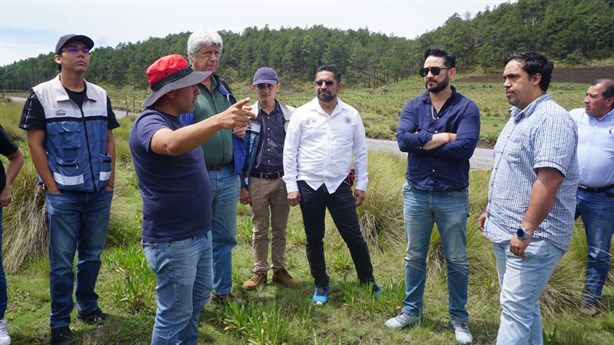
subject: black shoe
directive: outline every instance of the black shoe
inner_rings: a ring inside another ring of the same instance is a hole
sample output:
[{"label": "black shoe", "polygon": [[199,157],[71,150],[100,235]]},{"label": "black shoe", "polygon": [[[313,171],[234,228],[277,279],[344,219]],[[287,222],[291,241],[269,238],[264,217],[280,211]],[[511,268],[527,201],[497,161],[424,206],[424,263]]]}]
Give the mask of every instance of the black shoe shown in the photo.
[{"label": "black shoe", "polygon": [[91,324],[100,325],[104,323],[108,318],[109,314],[104,313],[98,308],[92,312],[83,314],[79,314],[77,317],[78,319],[87,324]]},{"label": "black shoe", "polygon": [[241,298],[234,295],[232,293],[228,294],[220,294],[212,293],[210,299],[210,301],[216,304],[222,304],[231,303],[244,304],[244,302]]},{"label": "black shoe", "polygon": [[53,345],[72,345],[74,344],[72,340],[72,332],[71,332],[69,327],[58,327],[60,328],[55,328],[51,329],[51,335],[50,344]]}]

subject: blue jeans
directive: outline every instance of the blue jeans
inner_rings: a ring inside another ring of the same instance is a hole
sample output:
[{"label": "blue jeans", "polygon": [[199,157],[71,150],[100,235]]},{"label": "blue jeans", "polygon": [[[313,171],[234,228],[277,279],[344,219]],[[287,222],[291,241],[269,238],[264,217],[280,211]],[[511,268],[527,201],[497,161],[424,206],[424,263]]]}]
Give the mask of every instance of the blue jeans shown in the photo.
[{"label": "blue jeans", "polygon": [[3,228],[2,224],[3,216],[3,209],[4,208],[0,207],[0,319],[4,319],[4,315],[6,311],[7,307],[8,299],[7,284],[2,258],[2,244]]},{"label": "blue jeans", "polygon": [[236,236],[236,229],[237,207],[240,190],[240,177],[234,173],[232,165],[228,165],[221,169],[208,171],[212,193],[212,222],[213,256],[213,280],[214,292],[221,295],[230,294],[232,286],[232,250],[237,245]]},{"label": "blue jeans", "polygon": [[610,250],[612,238],[614,231],[614,196],[607,197],[604,192],[588,192],[578,189],[576,196],[576,217],[581,216],[585,228],[588,250],[588,259],[587,264],[586,279],[582,295],[583,300],[588,303],[595,304],[601,301],[602,293],[602,289],[607,279],[610,267]]},{"label": "blue jeans", "polygon": [[207,235],[166,243],[142,243],[143,249],[147,261],[156,276],[157,309],[151,344],[155,345],[176,344],[197,344],[198,336],[198,323],[200,314],[204,306],[208,302],[212,287],[212,249],[211,236]]},{"label": "blue jeans", "polygon": [[525,251],[527,258],[522,258],[514,255],[509,250],[510,242],[498,243],[492,243],[496,260],[499,283],[501,289],[500,300],[502,310],[496,345],[514,345],[523,344],[538,345],[543,344],[542,331],[542,323],[539,304],[539,298],[564,252],[545,240],[533,239]]},{"label": "blue jeans", "polygon": [[442,191],[426,191],[417,189],[406,182],[403,188],[404,198],[404,225],[407,244],[405,260],[405,271],[406,291],[403,303],[403,313],[414,316],[420,316],[423,309],[423,297],[426,278],[426,260],[434,224],[436,224],[440,234],[447,270],[449,299],[448,303],[450,319],[457,321],[468,321],[468,313],[466,309],[469,269],[466,254],[466,222],[468,215],[468,197],[467,190],[446,192]]},{"label": "blue jeans", "polygon": [[98,296],[95,291],[95,287],[101,264],[100,256],[105,244],[110,214],[110,210],[113,192],[103,191],[91,193],[78,193],[46,194],[46,206],[48,218],[49,240],[51,312],[50,317],[50,328],[70,326],[70,315],[73,309],[73,292],[74,282],[73,263],[76,251],[78,256],[76,274],[76,289],[75,293],[78,313],[83,314],[92,312],[99,308],[98,303]]}]

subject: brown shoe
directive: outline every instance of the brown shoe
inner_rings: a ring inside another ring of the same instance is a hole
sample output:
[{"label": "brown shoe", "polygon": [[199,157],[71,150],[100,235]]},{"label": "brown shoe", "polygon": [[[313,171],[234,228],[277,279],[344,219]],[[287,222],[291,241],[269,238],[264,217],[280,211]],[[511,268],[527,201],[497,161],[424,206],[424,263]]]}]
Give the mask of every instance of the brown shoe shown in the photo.
[{"label": "brown shoe", "polygon": [[272,280],[273,282],[280,283],[286,286],[287,287],[293,288],[297,286],[298,285],[298,281],[291,276],[286,269],[280,269],[273,273]]},{"label": "brown shoe", "polygon": [[252,291],[256,289],[261,285],[263,285],[267,283],[267,274],[265,273],[259,273],[255,272],[251,278],[243,283],[243,286],[245,290]]}]

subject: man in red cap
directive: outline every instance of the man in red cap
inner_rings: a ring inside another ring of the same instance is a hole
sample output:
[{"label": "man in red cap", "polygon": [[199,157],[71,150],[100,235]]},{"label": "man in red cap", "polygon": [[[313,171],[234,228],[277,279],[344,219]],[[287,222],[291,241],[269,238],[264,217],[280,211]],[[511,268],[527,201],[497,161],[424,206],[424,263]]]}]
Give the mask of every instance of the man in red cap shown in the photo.
[{"label": "man in red cap", "polygon": [[70,315],[73,309],[73,294],[75,282],[73,268],[75,254],[78,250],[78,257],[75,294],[79,319],[88,324],[101,324],[108,316],[99,309],[95,287],[101,264],[100,255],[104,247],[108,227],[113,190],[115,166],[115,142],[111,130],[119,126],[105,90],[85,80],[85,75],[90,63],[90,51],[94,45],[92,39],[83,35],[69,34],[61,37],[56,45],[54,59],[60,71],[58,77],[33,87],[26,101],[19,126],[27,131],[28,144],[32,159],[46,193],[49,239],[51,310],[50,316],[51,344],[60,345],[73,345],[70,327]]},{"label": "man in red cap", "polygon": [[[198,321],[201,310],[208,300],[213,288],[211,226],[212,215],[211,202],[211,189],[201,144],[222,128],[245,127],[254,116],[249,107],[243,108],[250,98],[239,101],[221,113],[186,127],[178,116],[194,110],[196,100],[199,90],[196,85],[209,76],[212,72],[198,72],[193,70],[180,54],[161,57],[149,67],[146,72],[152,91],[141,106],[147,108],[134,122],[129,138],[129,143],[143,203],[142,246],[147,260],[156,277],[157,311],[151,344],[196,344],[198,336]],[[192,207],[195,202],[205,207]]]}]

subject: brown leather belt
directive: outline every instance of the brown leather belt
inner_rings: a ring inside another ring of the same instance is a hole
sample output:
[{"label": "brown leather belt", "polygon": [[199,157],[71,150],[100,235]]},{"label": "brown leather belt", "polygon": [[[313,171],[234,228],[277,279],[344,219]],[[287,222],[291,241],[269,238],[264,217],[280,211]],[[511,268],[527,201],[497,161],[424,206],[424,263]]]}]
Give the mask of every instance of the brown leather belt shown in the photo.
[{"label": "brown leather belt", "polygon": [[280,171],[271,172],[269,173],[264,173],[252,172],[251,171],[250,176],[268,180],[280,178],[284,175],[284,172],[280,170]]},{"label": "brown leather belt", "polygon": [[207,168],[208,171],[214,171],[219,170],[229,165],[227,164],[218,164]]}]

